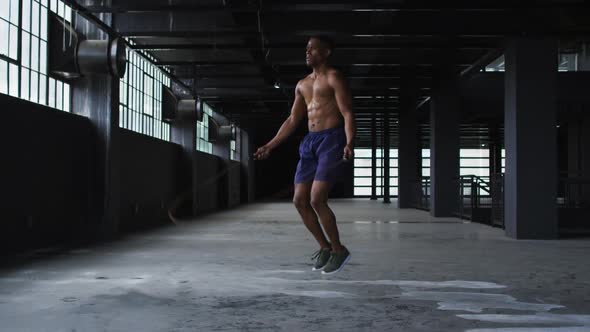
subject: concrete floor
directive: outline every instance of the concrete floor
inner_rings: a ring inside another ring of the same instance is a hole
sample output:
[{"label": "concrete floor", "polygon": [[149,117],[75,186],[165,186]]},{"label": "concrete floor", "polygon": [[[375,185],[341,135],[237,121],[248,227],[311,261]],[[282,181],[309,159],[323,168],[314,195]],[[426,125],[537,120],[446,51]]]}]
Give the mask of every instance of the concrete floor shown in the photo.
[{"label": "concrete floor", "polygon": [[0,271],[0,331],[471,331],[575,331],[590,331],[590,240],[518,241],[506,238],[502,230],[451,218],[437,219],[422,211],[395,209],[396,204],[387,205],[366,200],[338,200],[331,202],[339,219],[342,240],[352,253],[352,259],[341,273],[327,277],[312,271],[310,257],[317,247],[290,203],[257,204],[203,217],[199,220],[127,237],[122,241],[50,255],[41,250],[22,256],[22,265]]}]

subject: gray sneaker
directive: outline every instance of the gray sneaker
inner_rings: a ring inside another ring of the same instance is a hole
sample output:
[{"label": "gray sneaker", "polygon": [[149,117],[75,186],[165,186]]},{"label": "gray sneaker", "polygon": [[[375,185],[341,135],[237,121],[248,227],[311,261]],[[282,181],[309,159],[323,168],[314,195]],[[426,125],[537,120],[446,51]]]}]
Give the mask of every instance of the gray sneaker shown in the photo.
[{"label": "gray sneaker", "polygon": [[331,249],[329,248],[321,248],[313,254],[312,260],[316,259],[316,261],[312,270],[315,271],[321,270],[325,267],[328,262],[330,258]]},{"label": "gray sneaker", "polygon": [[328,262],[324,268],[321,274],[333,274],[339,272],[343,267],[351,258],[350,252],[345,248],[344,252],[336,253],[332,252],[332,253]]}]

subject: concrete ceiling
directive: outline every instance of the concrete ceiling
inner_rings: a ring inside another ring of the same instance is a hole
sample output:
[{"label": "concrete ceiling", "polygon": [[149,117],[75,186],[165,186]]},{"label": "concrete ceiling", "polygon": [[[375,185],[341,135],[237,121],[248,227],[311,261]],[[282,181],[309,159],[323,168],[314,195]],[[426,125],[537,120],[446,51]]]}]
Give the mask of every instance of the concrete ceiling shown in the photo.
[{"label": "concrete ceiling", "polygon": [[[410,1],[362,1],[206,0],[117,0],[105,1],[81,0],[77,3],[94,15],[110,13],[114,22],[113,27],[120,35],[133,39],[137,48],[151,53],[161,66],[169,67],[174,75],[193,88],[194,92],[242,127],[251,130],[275,131],[288,114],[296,82],[310,72],[304,64],[307,38],[314,34],[327,34],[334,38],[337,47],[331,62],[350,80],[359,127],[359,142],[366,145],[370,137],[370,120],[374,113],[391,112],[391,127],[395,138],[400,103],[409,101],[410,105],[419,105],[429,96],[436,78],[443,72],[461,75],[474,73],[501,54],[505,36],[528,34],[554,36],[564,41],[586,39],[590,34],[590,11],[583,0],[507,1],[493,0],[448,1],[432,0]],[[479,132],[479,125],[474,125],[475,131]],[[280,88],[273,87],[279,81]]]}]

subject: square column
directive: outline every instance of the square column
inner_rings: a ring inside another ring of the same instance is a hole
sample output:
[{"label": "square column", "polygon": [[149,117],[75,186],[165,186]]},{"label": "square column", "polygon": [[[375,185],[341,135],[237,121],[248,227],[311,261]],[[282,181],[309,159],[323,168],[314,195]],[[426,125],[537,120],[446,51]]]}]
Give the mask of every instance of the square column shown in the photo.
[{"label": "square column", "polygon": [[530,38],[517,37],[507,40],[505,52],[505,136],[506,158],[505,191],[505,204],[504,208],[506,233],[509,237],[521,239],[552,239],[558,237],[558,227],[556,193],[558,171],[557,166],[556,97],[557,59],[558,44],[555,40],[543,38]]},{"label": "square column", "polygon": [[430,212],[433,217],[450,217],[458,210],[459,147],[459,125],[460,103],[460,93],[458,79],[453,78],[438,82],[439,86],[434,91],[431,99],[430,122],[430,171],[431,181]]},{"label": "square column", "polygon": [[[119,111],[119,78],[108,75],[85,75],[71,83],[72,98],[71,103],[72,113],[88,118],[93,125],[96,135],[96,179],[88,179],[94,189],[90,193],[89,211],[90,219],[85,229],[86,235],[92,238],[108,239],[117,237],[120,229],[121,166],[120,146]],[[108,39],[107,35],[92,23],[75,15],[77,30],[89,39]],[[107,24],[111,22],[111,14],[102,14],[98,16]]]},{"label": "square column", "polygon": [[412,204],[414,185],[419,182],[420,172],[420,149],[418,121],[415,107],[417,102],[415,96],[410,91],[410,95],[402,95],[400,106],[398,158],[398,208],[410,208]]},{"label": "square column", "polygon": [[190,174],[190,180],[180,185],[179,190],[180,200],[179,204],[187,201],[191,202],[192,206],[190,212],[193,216],[198,214],[197,194],[198,184],[197,159],[196,154],[196,121],[190,120],[178,120],[171,123],[171,142],[175,143],[182,146],[182,152],[180,167],[179,171],[183,174]]},{"label": "square column", "polygon": [[372,115],[371,130],[371,177],[371,200],[377,200],[377,166],[376,168],[377,160],[376,154],[377,152],[377,135],[376,120],[377,114],[375,111]]},{"label": "square column", "polygon": [[387,204],[391,203],[390,196],[390,138],[389,111],[385,110],[383,116],[384,126],[383,141],[384,139],[383,150],[384,148],[382,159],[383,157],[383,183],[382,181],[383,189],[383,203]]}]

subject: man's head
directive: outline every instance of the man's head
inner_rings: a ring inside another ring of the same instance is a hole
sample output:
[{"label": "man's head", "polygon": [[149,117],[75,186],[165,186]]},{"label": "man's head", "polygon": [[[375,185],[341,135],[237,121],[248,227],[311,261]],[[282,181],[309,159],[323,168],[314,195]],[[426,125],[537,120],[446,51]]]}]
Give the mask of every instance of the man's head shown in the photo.
[{"label": "man's head", "polygon": [[333,40],[329,37],[324,35],[318,35],[310,37],[306,49],[306,64],[310,67],[314,67],[322,64],[326,62],[328,58],[331,54],[334,48]]}]

